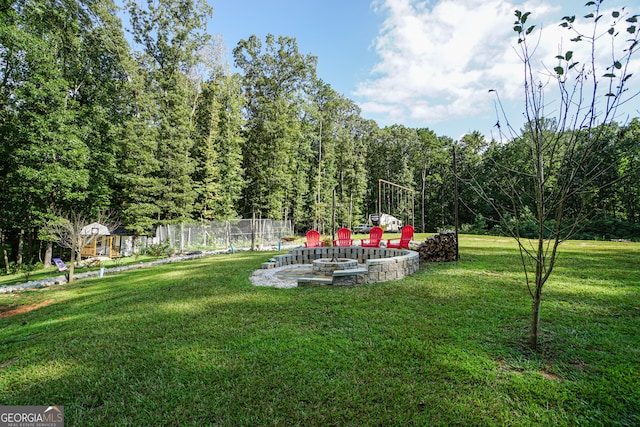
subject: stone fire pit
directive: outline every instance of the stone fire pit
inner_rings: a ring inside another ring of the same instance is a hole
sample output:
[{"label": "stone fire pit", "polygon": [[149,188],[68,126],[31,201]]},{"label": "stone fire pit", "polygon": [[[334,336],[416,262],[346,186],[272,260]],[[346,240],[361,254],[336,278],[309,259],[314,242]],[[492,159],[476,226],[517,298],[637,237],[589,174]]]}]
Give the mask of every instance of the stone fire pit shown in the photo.
[{"label": "stone fire pit", "polygon": [[419,268],[419,254],[413,250],[382,248],[370,248],[358,246],[340,247],[295,248],[290,250],[289,254],[277,255],[262,265],[262,269],[271,269],[289,266],[300,266],[307,265],[310,271],[307,275],[295,273],[298,286],[321,286],[325,285],[344,286],[398,280],[415,273]]},{"label": "stone fire pit", "polygon": [[341,270],[356,269],[358,266],[357,260],[352,259],[348,258],[319,258],[321,259],[314,260],[313,263],[312,271],[314,275],[327,276],[333,276],[334,271]]}]

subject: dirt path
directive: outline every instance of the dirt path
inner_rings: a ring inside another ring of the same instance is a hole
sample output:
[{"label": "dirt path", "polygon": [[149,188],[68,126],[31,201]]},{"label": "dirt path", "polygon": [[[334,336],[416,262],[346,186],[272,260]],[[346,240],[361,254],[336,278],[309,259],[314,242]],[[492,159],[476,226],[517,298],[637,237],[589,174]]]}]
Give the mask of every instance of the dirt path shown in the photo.
[{"label": "dirt path", "polygon": [[14,316],[18,315],[39,309],[39,308],[47,306],[53,303],[55,301],[52,299],[46,300],[35,304],[22,306],[11,310],[0,312],[0,318],[5,318]]}]

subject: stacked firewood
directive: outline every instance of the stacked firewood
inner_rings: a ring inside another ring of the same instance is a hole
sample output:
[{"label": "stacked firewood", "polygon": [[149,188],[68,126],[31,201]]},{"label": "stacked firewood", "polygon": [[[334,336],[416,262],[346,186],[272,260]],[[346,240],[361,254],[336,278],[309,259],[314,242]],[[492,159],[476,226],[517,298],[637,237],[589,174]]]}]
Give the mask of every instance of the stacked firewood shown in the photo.
[{"label": "stacked firewood", "polygon": [[455,231],[451,230],[446,230],[438,234],[428,238],[418,246],[418,253],[419,251],[421,261],[436,262],[445,262],[456,261],[457,250],[456,237]]}]

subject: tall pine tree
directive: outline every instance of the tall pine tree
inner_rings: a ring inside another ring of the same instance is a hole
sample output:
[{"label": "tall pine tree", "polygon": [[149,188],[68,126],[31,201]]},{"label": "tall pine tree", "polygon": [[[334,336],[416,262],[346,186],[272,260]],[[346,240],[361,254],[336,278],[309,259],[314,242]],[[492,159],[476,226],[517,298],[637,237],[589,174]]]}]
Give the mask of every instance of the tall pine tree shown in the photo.
[{"label": "tall pine tree", "polygon": [[194,161],[191,156],[193,143],[193,106],[189,104],[193,99],[193,83],[188,77],[188,72],[198,61],[197,53],[209,37],[203,31],[207,19],[213,11],[203,0],[188,0],[177,3],[169,0],[159,0],[155,2],[150,0],[145,9],[130,0],[127,4],[132,21],[132,31],[135,42],[141,46],[147,59],[142,64],[146,65],[149,81],[148,88],[157,107],[157,114],[154,118],[157,131],[157,148],[155,156],[160,166],[157,173],[160,187],[157,203],[159,210],[158,220],[166,222],[176,222],[191,218],[196,195],[191,178],[195,167]]},{"label": "tall pine tree", "polygon": [[243,156],[247,182],[244,198],[244,215],[250,215],[256,210],[260,216],[278,219],[286,219],[291,217],[299,189],[294,186],[301,170],[297,163],[302,160],[297,156],[305,148],[300,146],[302,101],[305,93],[315,77],[316,57],[300,54],[294,38],[267,35],[264,45],[256,36],[240,41],[234,51],[235,64],[244,71],[243,87],[246,98],[247,125]]}]

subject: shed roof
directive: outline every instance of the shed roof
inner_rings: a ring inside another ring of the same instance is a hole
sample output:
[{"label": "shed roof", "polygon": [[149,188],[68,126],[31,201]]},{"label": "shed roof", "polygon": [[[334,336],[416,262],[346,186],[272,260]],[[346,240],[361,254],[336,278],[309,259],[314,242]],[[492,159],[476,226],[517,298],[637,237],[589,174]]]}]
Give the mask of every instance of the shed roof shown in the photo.
[{"label": "shed roof", "polygon": [[110,235],[109,229],[105,226],[97,222],[94,222],[82,228],[80,235],[86,236],[91,235],[98,235],[103,236]]}]

